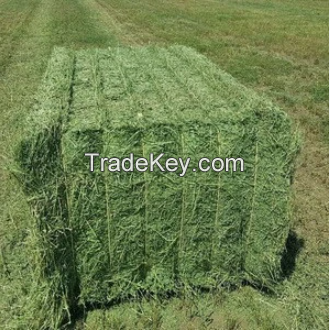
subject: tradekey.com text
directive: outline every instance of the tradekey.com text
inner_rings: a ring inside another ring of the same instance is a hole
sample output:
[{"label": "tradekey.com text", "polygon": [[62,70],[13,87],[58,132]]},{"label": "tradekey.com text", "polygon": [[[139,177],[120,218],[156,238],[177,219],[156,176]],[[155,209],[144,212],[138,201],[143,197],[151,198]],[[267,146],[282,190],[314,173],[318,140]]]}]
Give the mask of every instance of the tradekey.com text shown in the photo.
[{"label": "tradekey.com text", "polygon": [[[89,158],[89,169],[92,173],[95,170],[114,172],[134,172],[132,171],[144,172],[148,171],[153,172],[156,168],[162,172],[180,172],[179,176],[182,177],[186,174],[190,164],[191,158],[189,157],[184,160],[182,157],[175,158],[171,157],[164,160],[164,152],[156,156],[152,153],[150,153],[149,158],[140,157],[136,158],[133,153],[130,153],[128,157],[122,159],[115,157],[107,158],[109,157],[100,157],[99,153],[85,153],[84,155]],[[242,158],[215,158],[211,159],[204,157],[198,160],[197,168],[192,166],[192,171],[195,172],[198,170],[202,172],[206,172],[212,170],[216,172],[220,172],[222,171],[229,172],[244,171],[244,162]]]}]

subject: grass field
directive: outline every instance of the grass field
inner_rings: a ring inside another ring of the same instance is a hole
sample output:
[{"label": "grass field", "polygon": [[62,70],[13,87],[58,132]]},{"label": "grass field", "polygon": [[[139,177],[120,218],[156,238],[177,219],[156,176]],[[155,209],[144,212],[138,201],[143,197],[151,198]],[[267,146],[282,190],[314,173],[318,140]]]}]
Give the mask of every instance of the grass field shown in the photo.
[{"label": "grass field", "polygon": [[75,49],[123,44],[130,45],[156,44],[161,45],[181,44],[195,48],[246,85],[276,102],[295,120],[303,137],[303,146],[294,183],[295,197],[293,230],[288,243],[288,252],[284,259],[287,278],[273,293],[261,292],[248,286],[192,296],[184,299],[173,297],[165,301],[150,298],[140,301],[129,301],[108,310],[88,310],[75,325],[77,329],[287,329],[326,329],[328,320],[328,84],[328,2],[317,0],[257,0],[251,1],[233,0],[176,0],[142,0],[134,2],[126,0],[0,0],[0,124],[0,153],[1,157],[0,184],[0,320],[2,329],[33,329],[34,316],[27,306],[33,271],[25,248],[30,239],[30,213],[22,193],[7,169],[8,159],[13,145],[19,138],[34,95],[54,46],[65,46]]}]

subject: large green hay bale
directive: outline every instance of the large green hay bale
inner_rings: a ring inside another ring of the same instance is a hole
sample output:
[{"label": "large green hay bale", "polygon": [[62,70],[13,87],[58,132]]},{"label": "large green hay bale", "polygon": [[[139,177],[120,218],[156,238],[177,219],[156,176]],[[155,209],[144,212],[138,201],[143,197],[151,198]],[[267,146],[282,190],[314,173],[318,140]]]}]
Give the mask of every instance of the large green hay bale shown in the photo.
[{"label": "large green hay bale", "polygon": [[[78,51],[73,53],[57,48],[52,58],[25,136],[19,148],[18,159],[22,169],[21,181],[30,200],[40,232],[44,274],[55,294],[53,313],[63,316],[68,306],[72,309],[77,304],[104,303],[141,292],[161,293],[194,286],[213,287],[225,282],[238,283],[247,280],[259,285],[271,286],[281,278],[281,258],[290,225],[290,186],[297,147],[297,141],[287,116],[275,106],[240,84],[203,56],[186,47],[173,46],[167,49],[150,47]],[[131,152],[137,158],[164,153],[163,161],[170,157],[191,157],[190,166],[184,178],[177,173],[156,172],[100,173],[98,161],[94,173],[89,172],[89,159],[83,155],[88,152],[96,152],[105,157],[128,157]],[[244,158],[245,172],[192,172],[201,157],[224,157]]]}]

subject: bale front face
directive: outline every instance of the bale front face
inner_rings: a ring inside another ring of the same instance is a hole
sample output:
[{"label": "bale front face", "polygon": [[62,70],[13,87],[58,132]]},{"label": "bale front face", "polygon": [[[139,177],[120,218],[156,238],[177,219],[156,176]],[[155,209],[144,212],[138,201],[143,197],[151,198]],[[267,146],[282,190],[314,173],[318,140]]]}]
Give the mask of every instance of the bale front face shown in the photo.
[{"label": "bale front face", "polygon": [[[243,150],[241,144],[248,146],[250,136],[238,129],[238,125],[229,125],[244,133],[238,135],[229,129],[228,123],[216,123],[183,122],[177,125],[145,122],[140,125],[116,127],[84,134],[73,132],[64,135],[64,160],[67,176],[67,188],[69,192],[70,218],[75,227],[78,275],[80,279],[83,299],[89,300],[94,296],[96,301],[123,296],[141,289],[155,292],[173,290],[185,284],[208,286],[213,286],[222,281],[238,281],[243,271],[242,236],[252,197],[245,192],[253,185],[252,164],[246,163],[246,172],[224,173],[193,171],[199,160],[206,155],[212,159],[218,157],[238,157]],[[84,150],[91,152],[98,150],[104,155],[123,159],[133,153],[135,158],[149,158],[151,154],[165,154],[159,162],[165,168],[165,159],[172,157],[192,158],[187,173],[181,178],[180,171],[176,173],[163,172],[155,166],[154,171],[109,173],[107,169],[101,174],[99,158],[95,160],[93,174],[87,169],[90,161],[84,157]]]},{"label": "bale front face", "polygon": [[[55,246],[66,258],[45,258],[45,268],[52,264],[67,288],[64,294],[72,297],[79,285],[79,299],[81,303],[103,303],[144,290],[156,293],[177,290],[183,286],[214,287],[223,282],[237,283],[245,279],[264,285],[270,285],[280,277],[280,260],[289,228],[289,212],[290,182],[296,150],[296,139],[292,134],[290,122],[284,113],[242,86],[202,56],[187,48],[173,47],[166,49],[149,47],[83,51],[70,54],[61,49],[56,51],[48,72],[62,73],[60,93],[36,110],[36,114],[45,120],[33,122],[34,132],[27,135],[22,144],[20,159],[24,173],[22,180],[30,196],[47,196],[42,201],[31,203],[45,238],[56,230],[55,243],[45,239],[42,248],[53,256]],[[160,163],[171,157],[192,158],[186,174],[163,172],[156,168],[154,172],[101,172],[99,158],[95,162],[95,172],[89,172],[89,160],[84,153],[99,153],[101,157],[128,157],[132,152],[135,158],[165,153]],[[244,159],[244,172],[193,171],[201,157],[240,158]],[[39,168],[51,167],[56,173],[46,171],[50,179],[44,182],[44,173],[36,170],[35,158],[23,159],[24,155],[39,154],[45,150],[53,156],[38,159]],[[71,79],[55,65],[58,57],[65,58],[66,67],[72,67]],[[53,150],[39,135],[52,137],[57,151]],[[43,210],[50,206],[55,210],[44,216]],[[46,77],[44,84],[48,86],[52,82]],[[59,132],[54,133],[54,121]],[[50,279],[55,274],[47,273]]]}]

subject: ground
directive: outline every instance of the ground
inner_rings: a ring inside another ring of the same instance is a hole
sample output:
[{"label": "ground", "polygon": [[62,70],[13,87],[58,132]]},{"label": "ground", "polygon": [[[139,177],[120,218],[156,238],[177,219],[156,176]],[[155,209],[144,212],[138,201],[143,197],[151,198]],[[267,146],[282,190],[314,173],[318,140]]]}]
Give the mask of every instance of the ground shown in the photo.
[{"label": "ground", "polygon": [[125,0],[0,0],[0,152],[1,158],[0,185],[0,321],[4,329],[32,329],[33,316],[26,316],[31,265],[28,261],[26,247],[31,229],[29,225],[30,213],[24,197],[12,175],[10,156],[12,147],[20,136],[23,126],[53,47],[60,45],[73,48],[104,47],[121,44],[140,45],[151,43],[162,45],[180,44],[194,47],[244,84],[265,95],[281,106],[294,120],[303,140],[294,183],[294,200],[292,232],[287,244],[288,252],[284,259],[284,266],[287,278],[273,293],[265,292],[246,286],[234,289],[223,288],[219,292],[205,293],[185,298],[173,297],[165,301],[152,298],[114,306],[109,310],[91,310],[77,322],[76,328],[101,329],[326,329],[328,321],[328,89],[328,2],[321,0],[245,0],[142,0],[133,2]]}]

